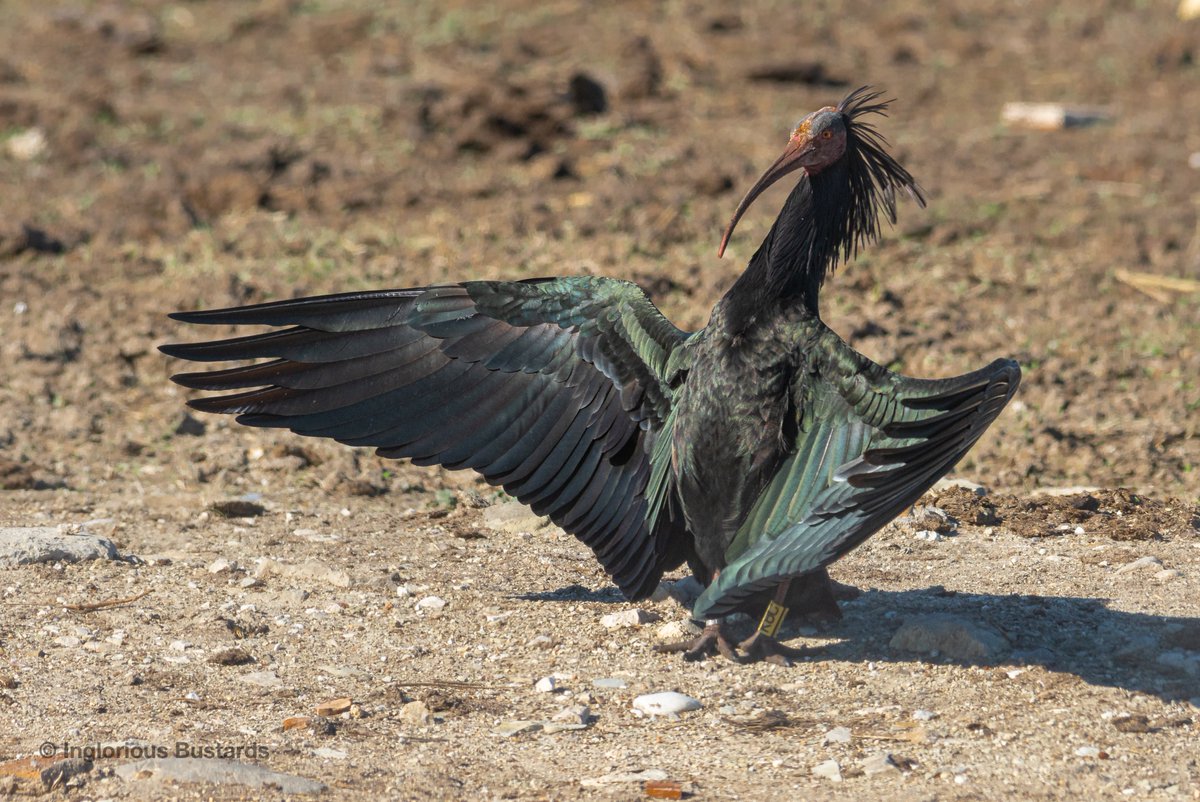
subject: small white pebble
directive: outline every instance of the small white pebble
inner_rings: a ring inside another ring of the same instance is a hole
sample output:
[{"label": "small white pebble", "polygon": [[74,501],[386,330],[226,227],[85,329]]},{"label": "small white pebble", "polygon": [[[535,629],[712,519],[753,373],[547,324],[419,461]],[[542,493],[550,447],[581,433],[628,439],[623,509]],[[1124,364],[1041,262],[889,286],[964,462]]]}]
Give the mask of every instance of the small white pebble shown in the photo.
[{"label": "small white pebble", "polygon": [[667,691],[638,696],[633,701],[632,706],[635,711],[653,717],[663,715],[671,715],[700,709],[702,705],[697,699],[675,691]]},{"label": "small white pebble", "polygon": [[826,778],[834,782],[841,782],[843,779],[840,769],[840,765],[834,760],[827,760],[823,762],[815,765],[810,771],[814,776]]},{"label": "small white pebble", "polygon": [[850,729],[844,726],[840,726],[832,729],[824,734],[824,744],[843,743],[850,743],[852,738],[852,734]]},{"label": "small white pebble", "polygon": [[636,627],[659,620],[659,616],[655,613],[639,608],[633,608],[601,616],[600,622],[602,626],[609,629],[631,627]]},{"label": "small white pebble", "polygon": [[423,598],[416,602],[415,606],[417,610],[440,611],[446,606],[447,601],[437,596],[431,595]]}]

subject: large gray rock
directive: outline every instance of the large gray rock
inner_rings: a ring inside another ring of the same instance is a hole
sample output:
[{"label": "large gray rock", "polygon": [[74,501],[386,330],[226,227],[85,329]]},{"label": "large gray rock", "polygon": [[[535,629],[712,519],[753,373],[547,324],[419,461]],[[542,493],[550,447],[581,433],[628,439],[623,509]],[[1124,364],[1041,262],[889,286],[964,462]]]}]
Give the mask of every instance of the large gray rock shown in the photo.
[{"label": "large gray rock", "polygon": [[114,560],[121,558],[115,546],[109,539],[87,534],[68,534],[55,527],[0,527],[0,567],[12,567],[31,564],[60,562],[76,562],[98,559]]},{"label": "large gray rock", "polygon": [[253,788],[275,787],[285,794],[310,794],[323,792],[327,786],[319,782],[295,775],[279,773],[262,766],[234,761],[209,758],[183,758],[172,757],[141,760],[114,767],[115,774],[125,781],[146,780],[180,783],[206,783],[218,785],[238,785]]},{"label": "large gray rock", "polygon": [[1010,645],[1004,636],[989,627],[949,614],[930,614],[907,619],[889,642],[893,649],[927,654],[935,653],[952,659],[980,662],[996,661],[1008,653]]},{"label": "large gray rock", "polygon": [[513,501],[496,504],[485,508],[483,512],[483,522],[487,527],[496,531],[509,533],[532,532],[550,524],[549,517],[537,516],[529,507],[519,502]]}]

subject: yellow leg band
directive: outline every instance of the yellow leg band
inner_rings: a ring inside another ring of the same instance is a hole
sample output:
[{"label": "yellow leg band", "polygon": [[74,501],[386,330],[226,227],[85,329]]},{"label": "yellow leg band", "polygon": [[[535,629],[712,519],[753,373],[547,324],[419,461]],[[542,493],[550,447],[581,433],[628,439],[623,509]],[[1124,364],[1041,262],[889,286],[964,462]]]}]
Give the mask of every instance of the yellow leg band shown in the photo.
[{"label": "yellow leg band", "polygon": [[768,605],[758,628],[765,636],[774,637],[778,631],[789,609],[784,607],[773,600]]}]

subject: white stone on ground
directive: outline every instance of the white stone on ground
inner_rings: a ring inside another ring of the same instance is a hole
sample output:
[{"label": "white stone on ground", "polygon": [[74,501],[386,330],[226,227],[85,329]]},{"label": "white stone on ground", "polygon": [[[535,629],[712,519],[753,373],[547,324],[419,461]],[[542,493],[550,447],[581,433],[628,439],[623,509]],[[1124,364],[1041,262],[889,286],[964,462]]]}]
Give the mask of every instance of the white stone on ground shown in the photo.
[{"label": "white stone on ground", "polygon": [[1147,569],[1162,569],[1163,565],[1160,559],[1147,555],[1139,558],[1122,566],[1116,570],[1116,574],[1124,574]]},{"label": "white stone on ground", "polygon": [[573,705],[564,708],[557,713],[552,718],[553,721],[562,723],[587,725],[591,719],[590,709],[584,705]]},{"label": "white stone on ground", "polygon": [[681,620],[679,621],[671,621],[664,624],[657,629],[657,636],[665,642],[671,642],[680,641],[695,637],[699,635],[701,631],[700,627],[690,620]]},{"label": "white stone on ground", "polygon": [[841,743],[850,743],[852,736],[851,730],[843,725],[832,729],[824,734],[824,744]]},{"label": "white stone on ground", "polygon": [[400,714],[401,721],[409,725],[422,727],[427,726],[432,723],[433,719],[431,712],[425,702],[421,701],[413,701],[405,704],[401,707]]},{"label": "white stone on ground", "polygon": [[446,605],[446,601],[438,596],[431,595],[422,598],[415,604],[415,608],[419,610],[430,611],[441,611]]},{"label": "white stone on ground", "polygon": [[654,717],[663,715],[672,716],[681,713],[700,709],[702,705],[697,699],[675,691],[667,691],[638,696],[633,701],[632,706],[635,711]]},{"label": "white stone on ground", "polygon": [[624,689],[628,687],[628,681],[618,678],[598,678],[591,681],[594,687],[605,689]]},{"label": "white stone on ground", "polygon": [[660,616],[656,613],[639,608],[634,608],[612,613],[602,616],[600,620],[601,625],[608,629],[635,627],[660,620]]}]

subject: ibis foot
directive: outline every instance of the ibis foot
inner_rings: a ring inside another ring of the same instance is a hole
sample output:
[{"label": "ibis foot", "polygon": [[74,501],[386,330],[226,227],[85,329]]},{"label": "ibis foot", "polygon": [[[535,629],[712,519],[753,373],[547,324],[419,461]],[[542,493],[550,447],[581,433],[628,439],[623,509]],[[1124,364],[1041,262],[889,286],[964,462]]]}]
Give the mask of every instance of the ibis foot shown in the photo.
[{"label": "ibis foot", "polygon": [[758,630],[750,637],[738,644],[738,648],[746,654],[741,662],[754,662],[763,661],[777,665],[788,667],[795,661],[807,655],[804,650],[790,648],[780,643],[777,639]]},{"label": "ibis foot", "polygon": [[711,620],[704,628],[701,634],[694,639],[671,643],[655,645],[654,650],[661,653],[673,653],[682,652],[685,661],[699,661],[718,653],[730,660],[736,662],[743,662],[730,641],[724,634],[720,622]]}]

